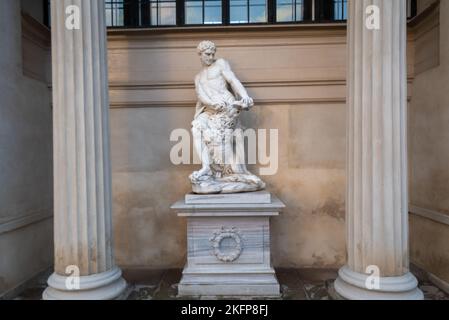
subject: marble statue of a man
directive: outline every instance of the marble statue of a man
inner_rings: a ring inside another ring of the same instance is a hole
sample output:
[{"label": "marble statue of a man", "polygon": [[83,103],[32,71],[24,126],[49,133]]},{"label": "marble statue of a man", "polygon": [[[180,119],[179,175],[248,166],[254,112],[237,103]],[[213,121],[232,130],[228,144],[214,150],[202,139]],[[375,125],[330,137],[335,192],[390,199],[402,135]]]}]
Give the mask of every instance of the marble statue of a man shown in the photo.
[{"label": "marble statue of a man", "polygon": [[197,48],[203,67],[200,73],[195,77],[195,84],[198,101],[194,120],[192,124],[192,130],[195,148],[202,162],[202,169],[195,172],[190,176],[193,192],[200,194],[231,193],[257,191],[265,188],[265,183],[246,169],[244,152],[243,139],[237,139],[241,130],[239,119],[240,111],[246,111],[253,107],[254,103],[241,83],[233,73],[227,61],[215,58],[216,46],[212,41],[202,41]]}]

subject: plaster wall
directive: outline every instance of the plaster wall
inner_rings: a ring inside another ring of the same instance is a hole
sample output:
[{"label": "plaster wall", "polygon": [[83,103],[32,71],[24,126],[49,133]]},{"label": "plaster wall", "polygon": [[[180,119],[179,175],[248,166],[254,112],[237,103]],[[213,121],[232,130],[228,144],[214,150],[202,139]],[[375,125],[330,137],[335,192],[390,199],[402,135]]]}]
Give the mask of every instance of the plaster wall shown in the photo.
[{"label": "plaster wall", "polygon": [[417,61],[420,66],[425,66],[416,74],[413,85],[413,93],[409,115],[410,181],[410,212],[411,261],[442,280],[449,282],[449,251],[448,247],[449,239],[449,170],[448,166],[449,152],[449,43],[449,1],[419,1],[419,5],[424,8],[434,2],[438,4],[426,15],[420,18],[413,28],[415,36]]},{"label": "plaster wall", "polygon": [[[48,82],[36,80],[25,75],[27,67],[32,65],[22,52],[23,45],[29,47],[36,56],[50,53],[36,44],[40,41],[30,33],[22,32],[22,21],[20,1],[12,0],[1,0],[0,5],[0,106],[0,204],[0,296],[9,292],[51,265],[53,260],[52,251],[53,241],[52,226],[52,123]],[[34,48],[30,43],[35,40]]]},{"label": "plaster wall", "polygon": [[[346,27],[337,25],[208,28],[164,30],[121,30],[109,32],[109,51],[113,193],[115,251],[118,264],[125,268],[155,268],[182,267],[185,262],[186,248],[186,223],[168,208],[190,190],[188,175],[200,166],[188,165],[173,165],[170,161],[170,150],[176,143],[169,141],[172,130],[180,128],[189,130],[194,114],[195,99],[193,79],[201,67],[196,51],[197,44],[205,38],[214,41],[218,47],[217,56],[226,58],[257,104],[252,112],[242,116],[245,127],[264,129],[277,129],[279,133],[279,169],[276,175],[263,177],[270,191],[277,195],[286,205],[286,210],[272,221],[272,251],[274,265],[278,267],[339,267],[345,263],[345,205],[346,63]],[[257,174],[260,164],[250,168]],[[409,52],[414,52],[410,41]],[[410,62],[409,69],[412,74],[413,66]]]}]

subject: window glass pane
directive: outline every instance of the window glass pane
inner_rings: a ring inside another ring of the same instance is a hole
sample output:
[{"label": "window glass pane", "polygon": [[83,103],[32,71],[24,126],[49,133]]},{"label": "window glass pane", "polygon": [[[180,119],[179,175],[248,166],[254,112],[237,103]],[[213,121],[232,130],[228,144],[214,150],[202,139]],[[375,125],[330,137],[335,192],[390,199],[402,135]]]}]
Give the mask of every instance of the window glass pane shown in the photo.
[{"label": "window glass pane", "polygon": [[348,16],[347,12],[348,6],[348,2],[349,1],[345,0],[343,4],[343,19],[347,20]]},{"label": "window glass pane", "polygon": [[222,1],[209,1],[205,0],[204,20],[204,24],[221,24],[222,22]]},{"label": "window glass pane", "polygon": [[304,19],[304,1],[302,0],[296,0],[296,14],[295,21],[303,21]]},{"label": "window glass pane", "polygon": [[108,26],[112,26],[112,14],[111,10],[106,9],[106,25]]},{"label": "window glass pane", "polygon": [[109,26],[124,26],[124,5],[123,0],[105,0],[106,25]]},{"label": "window glass pane", "polygon": [[347,19],[347,0],[334,0],[334,20],[343,20]]},{"label": "window glass pane", "polygon": [[250,9],[249,7],[250,13],[250,22],[254,23],[258,23],[267,22],[267,1],[265,0],[251,0],[249,1],[250,5]]},{"label": "window glass pane", "polygon": [[222,0],[187,0],[185,3],[185,24],[222,24]]},{"label": "window glass pane", "polygon": [[175,25],[176,23],[176,4],[175,0],[159,0],[158,25]]},{"label": "window glass pane", "polygon": [[176,25],[176,0],[152,0],[150,5],[151,17],[151,26],[164,25]]},{"label": "window glass pane", "polygon": [[267,22],[267,0],[230,0],[230,20],[231,24],[244,23],[248,23]]},{"label": "window glass pane", "polygon": [[248,1],[246,0],[230,0],[230,22],[231,24],[240,23],[248,23]]},{"label": "window glass pane", "polygon": [[294,0],[279,0],[277,1],[276,14],[276,21],[279,22],[284,22],[293,21],[294,19],[294,10],[293,3],[294,5]]},{"label": "window glass pane", "polygon": [[202,12],[202,1],[186,1],[185,4],[185,23],[188,24],[202,24],[203,20]]},{"label": "window glass pane", "polygon": [[304,21],[304,0],[276,0],[276,22]]},{"label": "window glass pane", "polygon": [[151,2],[151,8],[150,6],[151,14],[151,25],[158,25],[158,3],[156,2]]}]

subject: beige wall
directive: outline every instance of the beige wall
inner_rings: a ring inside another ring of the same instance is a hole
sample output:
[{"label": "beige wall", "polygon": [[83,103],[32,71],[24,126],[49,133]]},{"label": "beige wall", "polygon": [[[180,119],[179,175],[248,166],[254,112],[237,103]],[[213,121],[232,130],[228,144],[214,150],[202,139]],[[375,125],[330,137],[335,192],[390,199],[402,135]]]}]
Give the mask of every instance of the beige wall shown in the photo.
[{"label": "beige wall", "polygon": [[[0,192],[0,296],[7,293],[51,265],[53,240],[52,231],[52,137],[50,94],[47,81],[39,81],[24,75],[29,67],[33,65],[27,58],[23,59],[22,48],[30,50],[27,54],[37,56],[49,56],[48,45],[45,50],[41,39],[46,36],[37,30],[35,35],[26,31],[22,32],[21,23],[20,2],[15,0],[1,0],[0,5],[0,95],[1,99],[0,134],[0,180],[2,185]],[[28,26],[28,31],[34,29],[25,22]],[[47,30],[47,44],[50,38]],[[43,71],[50,66],[45,65]],[[38,33],[41,38],[35,38]],[[41,73],[40,78],[46,78]],[[34,39],[34,44],[30,43]]]},{"label": "beige wall", "polygon": [[256,102],[254,112],[244,115],[244,124],[248,127],[279,130],[279,170],[276,176],[263,177],[268,184],[268,189],[282,199],[287,207],[281,216],[274,218],[272,231],[274,265],[281,267],[338,267],[345,263],[345,223],[344,218],[345,178],[345,142],[346,114],[345,110],[346,30],[344,25],[321,26],[218,28],[202,28],[195,30],[109,31],[109,46],[114,212],[114,232],[117,263],[123,267],[182,267],[185,260],[185,221],[177,217],[168,207],[190,190],[188,176],[197,166],[175,166],[170,163],[170,132],[177,128],[189,129],[194,113],[195,98],[193,79],[201,67],[195,49],[200,40],[212,39],[219,47],[218,56],[227,59]]},{"label": "beige wall", "polygon": [[422,16],[414,26],[416,42],[417,63],[424,67],[416,76],[414,82],[410,113],[410,200],[412,213],[411,218],[411,257],[413,262],[445,281],[449,282],[449,169],[449,94],[449,1],[441,1],[440,5],[431,10],[426,16]]}]

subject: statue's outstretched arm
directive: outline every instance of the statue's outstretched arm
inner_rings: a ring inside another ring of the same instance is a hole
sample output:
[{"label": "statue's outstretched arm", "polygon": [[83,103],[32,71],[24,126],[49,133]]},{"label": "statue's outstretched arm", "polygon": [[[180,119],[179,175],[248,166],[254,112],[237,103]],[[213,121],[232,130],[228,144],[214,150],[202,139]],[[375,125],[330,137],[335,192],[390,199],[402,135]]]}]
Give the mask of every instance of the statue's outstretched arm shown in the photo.
[{"label": "statue's outstretched arm", "polygon": [[236,94],[242,99],[250,99],[248,94],[246,90],[242,84],[235,75],[231,68],[229,64],[226,60],[220,59],[219,62],[222,68],[222,73],[227,82],[230,84],[235,94]]}]

